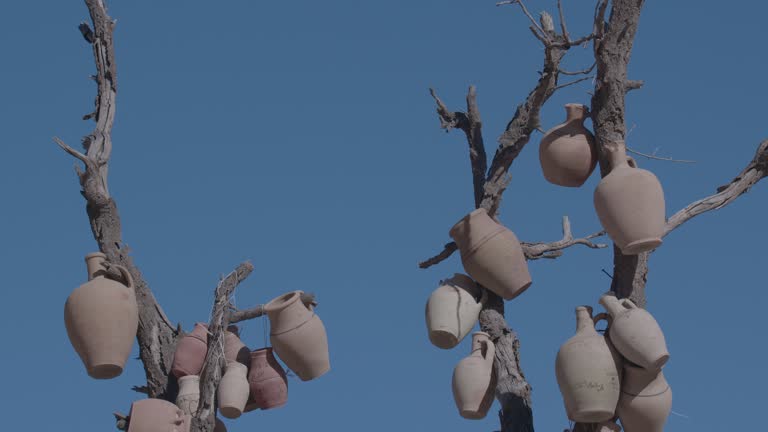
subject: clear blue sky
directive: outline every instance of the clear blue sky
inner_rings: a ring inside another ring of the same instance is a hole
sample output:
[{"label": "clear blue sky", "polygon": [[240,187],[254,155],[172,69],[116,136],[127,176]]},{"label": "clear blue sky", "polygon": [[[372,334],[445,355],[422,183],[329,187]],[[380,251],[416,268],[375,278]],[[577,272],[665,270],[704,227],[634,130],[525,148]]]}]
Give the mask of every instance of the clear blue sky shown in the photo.
[{"label": "clear blue sky", "polygon": [[[230,430],[446,431],[496,430],[498,403],[484,421],[460,419],[451,397],[451,369],[469,351],[468,339],[452,351],[438,350],[428,342],[423,315],[425,301],[440,279],[462,270],[457,256],[425,272],[415,265],[446,243],[448,228],[472,208],[470,168],[463,134],[441,132],[427,88],[433,86],[452,108],[462,108],[467,85],[477,84],[489,154],[514,109],[536,82],[542,51],[517,7],[496,8],[493,1],[407,1],[159,2],[114,0],[119,90],[110,186],[122,214],[125,241],[168,315],[189,329],[195,321],[207,320],[216,279],[249,258],[256,272],[237,292],[237,305],[249,307],[296,288],[317,293],[330,340],[332,372],[313,382],[290,381],[288,406],[226,422]],[[93,58],[76,25],[88,17],[83,1],[7,2],[1,17],[0,128],[4,166],[0,173],[0,248],[6,328],[0,364],[4,374],[0,410],[5,430],[19,430],[36,421],[35,429],[90,432],[114,430],[113,411],[127,412],[144,375],[138,360],[132,360],[122,377],[106,382],[89,380],[67,339],[63,323],[63,301],[86,278],[83,255],[95,249],[70,158],[51,142],[55,134],[74,146],[93,124],[79,119],[94,106]],[[735,8],[708,2],[681,1],[646,5],[630,67],[630,78],[646,80],[645,88],[628,96],[629,145],[641,151],[697,161],[694,165],[638,160],[662,180],[670,214],[727,182],[750,160],[759,141],[768,136],[764,105],[768,92],[761,74],[768,66],[762,42],[768,6],[755,2]],[[696,218],[672,234],[652,259],[648,284],[649,308],[665,330],[672,357],[665,371],[675,395],[668,431],[758,430],[766,423],[765,322],[766,205],[768,186],[760,184],[728,208]],[[531,262],[533,288],[507,305],[507,318],[521,336],[523,368],[533,388],[535,424],[538,431],[561,431],[568,425],[553,372],[556,349],[574,332],[574,306],[592,304],[609,288],[610,251],[573,248],[557,261]],[[537,163],[538,133],[513,166],[513,180],[502,207],[502,221],[526,241],[559,239],[561,215],[570,215],[577,236],[600,229],[591,202],[596,175],[581,190],[564,189],[545,183]],[[565,102],[589,103],[589,82],[558,93],[542,111],[544,129],[563,121]],[[593,2],[565,1],[573,34],[589,31]],[[254,349],[264,344],[261,321],[246,323],[243,340]],[[573,68],[590,66],[590,50],[575,49],[566,63]],[[554,9],[555,2],[529,1],[530,10]]]}]

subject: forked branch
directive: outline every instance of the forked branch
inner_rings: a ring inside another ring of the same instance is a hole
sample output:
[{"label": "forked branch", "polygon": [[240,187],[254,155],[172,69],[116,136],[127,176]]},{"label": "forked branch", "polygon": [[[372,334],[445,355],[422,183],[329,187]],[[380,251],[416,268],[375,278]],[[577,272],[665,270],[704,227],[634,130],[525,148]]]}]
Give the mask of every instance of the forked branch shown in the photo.
[{"label": "forked branch", "polygon": [[552,259],[561,256],[566,248],[576,245],[583,245],[589,248],[596,249],[606,248],[609,245],[601,243],[595,243],[590,240],[605,235],[605,231],[597,232],[582,238],[574,239],[572,234],[570,221],[567,216],[563,216],[562,224],[563,236],[561,240],[549,243],[533,243],[521,242],[527,260],[534,260],[544,258]]}]

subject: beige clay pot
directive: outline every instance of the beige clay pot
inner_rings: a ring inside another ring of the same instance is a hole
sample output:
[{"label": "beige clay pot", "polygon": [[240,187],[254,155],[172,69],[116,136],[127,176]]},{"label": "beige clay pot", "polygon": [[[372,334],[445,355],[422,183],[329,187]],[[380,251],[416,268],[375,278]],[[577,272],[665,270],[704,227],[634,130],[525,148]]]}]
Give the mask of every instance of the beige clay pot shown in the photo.
[{"label": "beige clay pot", "polygon": [[621,397],[618,405],[617,412],[625,432],[663,432],[665,424],[671,410],[672,398],[672,392],[661,370],[650,371],[627,364],[624,368],[624,375],[622,381]]},{"label": "beige clay pot", "polygon": [[427,303],[425,312],[427,328],[430,341],[436,346],[443,349],[449,349],[455,347],[473,328],[477,322],[487,292],[481,289],[471,278],[462,274],[455,274],[452,278],[442,281],[441,285],[431,295]]},{"label": "beige clay pot", "polygon": [[630,165],[622,144],[619,150],[611,153],[611,162],[612,170],[600,182],[594,192],[594,203],[597,214],[602,225],[610,237],[625,255],[633,255],[652,250],[661,245],[665,227],[665,204],[662,186],[654,174],[646,170],[637,168],[633,160]]},{"label": "beige clay pot", "polygon": [[666,344],[664,334],[653,316],[645,310],[638,307],[629,299],[618,300],[613,293],[602,295],[600,302],[612,317],[612,322],[609,336],[615,347],[627,360],[649,370],[658,370],[667,362],[670,356]]},{"label": "beige clay pot", "polygon": [[558,384],[563,397],[568,418],[574,421],[584,423],[595,423],[607,421],[613,418],[620,393],[620,370],[621,359],[611,346],[606,338],[595,330],[591,307],[581,306],[576,308],[577,324],[576,334],[562,345],[557,355],[555,369]]},{"label": "beige clay pot", "polygon": [[224,375],[221,380],[217,390],[218,394],[219,410],[222,416],[232,419],[240,417],[244,411],[249,395],[250,391],[248,379],[248,367],[237,361],[229,361]]},{"label": "beige clay pot", "polygon": [[133,280],[127,269],[121,266],[114,265],[122,274],[128,285],[109,279],[98,273],[103,270],[106,257],[103,253],[92,253],[85,257],[89,280],[71,293],[66,302],[64,313],[65,326],[71,343],[85,365],[88,375],[97,379],[109,379],[120,375],[129,356],[138,327],[138,308],[135,295]]},{"label": "beige clay pot", "polygon": [[454,370],[452,381],[452,388],[455,402],[461,416],[468,419],[481,419],[485,417],[493,402],[496,385],[496,377],[493,366],[495,355],[495,347],[488,334],[484,332],[475,332],[473,335],[471,355],[460,361]]},{"label": "beige clay pot", "polygon": [[191,416],[183,414],[182,410],[175,405],[167,401],[159,399],[144,399],[133,402],[129,415],[128,432],[189,432],[191,423]]},{"label": "beige clay pot", "polygon": [[567,117],[565,122],[547,131],[541,141],[539,149],[539,156],[543,174],[546,180],[556,185],[570,187],[579,187],[585,182],[594,170],[597,160],[594,137],[591,132],[584,127],[583,123],[587,116],[586,106],[580,104],[565,104]]},{"label": "beige clay pot", "polygon": [[198,408],[200,396],[200,377],[197,375],[187,375],[178,379],[179,389],[176,400],[176,404],[186,415],[194,416]]},{"label": "beige clay pot", "polygon": [[463,265],[468,274],[481,285],[489,289],[506,300],[512,299],[519,295],[531,285],[531,279],[522,247],[514,233],[489,217],[486,209],[480,208],[471,212],[450,229],[449,235],[455,240],[460,252]]},{"label": "beige clay pot", "polygon": [[303,303],[300,298],[302,291],[294,291],[278,297],[266,304],[264,309],[270,320],[271,331],[270,338],[274,351],[293,372],[303,381],[307,381],[317,378],[330,370],[327,335],[323,323],[314,311]]}]

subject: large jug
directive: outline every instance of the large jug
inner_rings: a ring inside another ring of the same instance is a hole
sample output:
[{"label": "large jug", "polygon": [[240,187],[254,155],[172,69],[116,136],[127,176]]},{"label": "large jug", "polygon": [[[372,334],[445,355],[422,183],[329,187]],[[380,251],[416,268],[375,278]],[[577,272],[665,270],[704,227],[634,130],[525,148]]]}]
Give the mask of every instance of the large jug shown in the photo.
[{"label": "large jug", "polygon": [[625,432],[663,432],[665,424],[671,410],[672,398],[672,392],[661,370],[651,371],[630,365],[625,365],[621,394],[617,410],[620,419]]},{"label": "large jug", "polygon": [[250,394],[250,389],[247,375],[248,371],[248,367],[237,361],[228,361],[225,373],[221,380],[217,391],[219,406],[219,411],[224,417],[232,419],[240,417],[244,410]]},{"label": "large jug", "polygon": [[473,328],[477,322],[487,292],[482,289],[468,276],[461,274],[455,274],[452,278],[442,281],[441,285],[431,295],[426,306],[425,314],[429,338],[434,345],[443,349],[449,349],[455,347]]},{"label": "large jug", "polygon": [[272,348],[268,347],[251,352],[251,364],[248,379],[250,387],[250,400],[259,408],[264,410],[283,406],[287,401],[288,393],[286,373],[277,361],[272,352]]},{"label": "large jug", "polygon": [[493,367],[495,355],[495,347],[488,334],[484,332],[474,332],[473,337],[471,354],[459,362],[455,368],[452,379],[452,389],[455,402],[460,415],[468,419],[481,419],[485,417],[493,402],[496,385],[496,375]]},{"label": "large jug", "polygon": [[581,104],[565,104],[567,118],[565,122],[554,127],[545,133],[540,143],[539,150],[539,156],[543,174],[546,180],[556,185],[570,187],[579,187],[585,182],[594,170],[597,160],[594,137],[590,131],[585,128],[583,124],[587,116],[587,111],[585,106]]},{"label": "large jug", "polygon": [[202,370],[207,352],[207,343],[208,331],[207,324],[198,322],[191,333],[187,334],[181,338],[177,344],[172,365],[171,372],[178,378],[188,375],[199,375]]},{"label": "large jug", "polygon": [[664,334],[653,316],[645,310],[638,307],[629,299],[618,299],[612,292],[601,296],[600,302],[612,317],[612,322],[609,336],[615,347],[627,360],[649,370],[658,370],[667,362],[670,356],[666,345]]}]

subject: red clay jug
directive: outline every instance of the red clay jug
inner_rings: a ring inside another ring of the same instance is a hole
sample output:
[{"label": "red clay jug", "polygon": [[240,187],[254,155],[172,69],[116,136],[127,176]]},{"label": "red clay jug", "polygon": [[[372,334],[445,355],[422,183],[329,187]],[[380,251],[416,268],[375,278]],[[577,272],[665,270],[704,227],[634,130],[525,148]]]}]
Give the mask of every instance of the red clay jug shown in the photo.
[{"label": "red clay jug", "polygon": [[271,331],[270,338],[274,351],[293,372],[303,381],[312,380],[326,373],[330,368],[327,337],[325,328],[321,320],[311,307],[304,304],[301,300],[302,291],[294,291],[275,298],[265,305],[264,309],[270,320]]},{"label": "red clay jug", "polygon": [[199,375],[202,370],[207,352],[207,341],[208,331],[206,323],[196,323],[192,332],[183,336],[177,345],[172,364],[171,372],[178,378],[188,375]]},{"label": "red clay jug", "polygon": [[488,334],[484,332],[475,332],[473,335],[471,355],[461,360],[454,370],[452,381],[452,388],[455,402],[461,416],[468,419],[481,419],[485,417],[493,402],[496,385],[496,377],[493,366],[495,355],[495,347]]},{"label": "red clay jug", "polygon": [[540,162],[545,179],[556,185],[570,187],[579,187],[585,182],[594,170],[597,160],[594,137],[591,132],[584,127],[583,123],[587,116],[587,111],[585,106],[581,104],[565,104],[567,118],[565,122],[547,131],[540,142],[539,153]]},{"label": "red clay jug", "polygon": [[624,375],[622,381],[621,397],[619,401],[617,412],[625,432],[663,432],[665,424],[671,410],[672,398],[672,392],[661,370],[650,371],[627,364],[624,368]]},{"label": "red clay jug", "polygon": [[240,339],[239,336],[239,331],[238,326],[230,325],[225,332],[225,358],[227,362],[236,361],[247,366],[250,362],[250,351]]},{"label": "red clay jug", "polygon": [[217,392],[219,405],[219,411],[224,417],[232,419],[238,418],[243,412],[248,401],[250,392],[248,377],[248,367],[236,361],[228,361],[226,371],[220,382]]},{"label": "red clay jug", "polygon": [[612,322],[609,336],[614,346],[624,358],[644,368],[651,370],[658,370],[667,362],[670,356],[666,344],[664,334],[656,321],[650,313],[643,309],[638,307],[629,299],[618,299],[613,293],[602,295],[600,302],[612,317]]},{"label": "red clay jug", "polygon": [[471,212],[450,229],[449,235],[455,240],[460,252],[463,265],[467,273],[480,284],[507,300],[512,299],[524,292],[531,284],[531,279],[522,247],[513,232],[491,219],[485,209],[481,208]]},{"label": "red clay jug", "polygon": [[633,255],[652,250],[661,245],[665,227],[665,204],[662,186],[654,174],[649,171],[638,168],[632,158],[627,158],[624,143],[620,142],[617,151],[611,152],[611,172],[600,181],[594,193],[594,203],[597,214],[602,225],[610,237],[625,255]]},{"label": "red clay jug", "polygon": [[128,432],[189,432],[191,423],[191,417],[183,413],[182,410],[175,405],[167,401],[159,399],[144,399],[133,402],[129,415]]},{"label": "red clay jug", "polygon": [[129,356],[138,327],[138,310],[132,277],[126,268],[116,265],[111,265],[121,272],[127,285],[107,278],[103,274],[106,257],[103,253],[92,253],[85,257],[89,280],[71,293],[66,302],[64,310],[64,318],[66,330],[71,343],[85,365],[88,375],[97,379],[110,379],[120,375]]},{"label": "red clay jug", "polygon": [[593,322],[591,306],[581,306],[576,308],[577,326],[576,334],[562,345],[558,352],[555,365],[557,381],[564,400],[567,415],[570,420],[585,423],[594,423],[607,421],[613,418],[620,394],[620,381],[621,359],[604,336],[599,334],[595,329],[594,323],[604,314],[598,315]]},{"label": "red clay jug", "polygon": [[273,354],[271,346],[251,352],[251,365],[248,375],[248,379],[250,386],[250,398],[257,408],[266,409],[281,407],[287,402],[288,393],[287,384],[287,377],[285,372],[279,364]]}]

